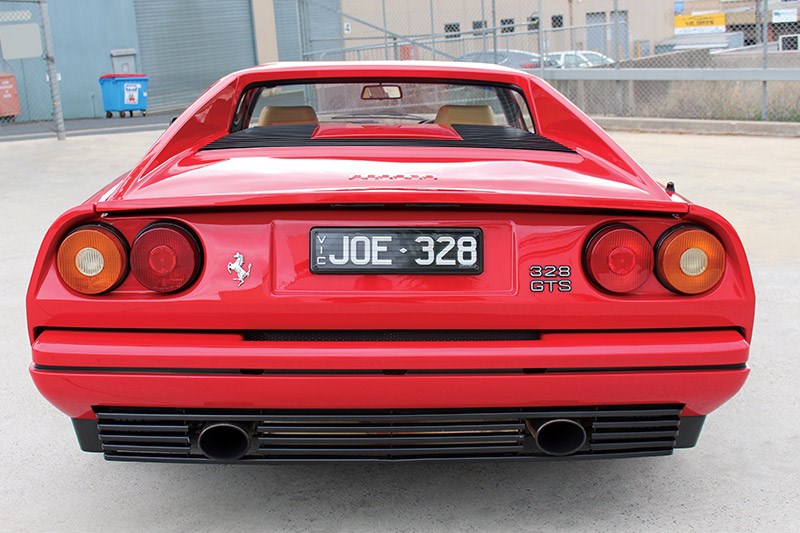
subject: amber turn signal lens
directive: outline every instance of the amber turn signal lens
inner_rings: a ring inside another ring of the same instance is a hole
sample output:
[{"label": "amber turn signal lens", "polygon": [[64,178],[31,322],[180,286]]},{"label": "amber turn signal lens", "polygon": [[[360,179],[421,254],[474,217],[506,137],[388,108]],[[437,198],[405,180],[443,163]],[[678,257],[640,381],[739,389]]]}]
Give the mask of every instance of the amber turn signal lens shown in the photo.
[{"label": "amber turn signal lens", "polygon": [[98,294],[109,290],[116,286],[124,277],[127,269],[127,257],[126,246],[115,232],[107,227],[99,225],[90,225],[80,227],[70,233],[62,242],[57,253],[57,270],[63,282],[75,291],[85,294]]},{"label": "amber turn signal lens", "polygon": [[658,246],[657,259],[657,275],[664,285],[673,291],[688,294],[698,294],[709,290],[719,282],[725,270],[726,254],[720,241],[707,230],[695,227],[683,227],[665,235]]},{"label": "amber turn signal lens", "polygon": [[652,247],[646,237],[631,227],[617,225],[604,228],[595,234],[590,240],[586,250],[586,257],[585,261],[591,278],[599,285],[609,291],[619,293],[625,293],[633,291],[642,286],[652,273],[654,261]]}]

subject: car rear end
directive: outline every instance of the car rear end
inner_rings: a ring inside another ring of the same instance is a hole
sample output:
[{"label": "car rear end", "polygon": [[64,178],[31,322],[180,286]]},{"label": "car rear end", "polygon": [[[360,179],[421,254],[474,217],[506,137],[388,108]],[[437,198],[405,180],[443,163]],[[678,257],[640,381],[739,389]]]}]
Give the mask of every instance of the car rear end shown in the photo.
[{"label": "car rear end", "polygon": [[[676,446],[693,446],[703,417],[739,390],[746,376],[748,314],[739,297],[749,288],[736,263],[737,242],[723,243],[731,253],[722,278],[711,294],[688,295],[673,293],[652,273],[634,293],[610,293],[598,286],[587,269],[587,245],[602,228],[634,228],[653,244],[686,220],[617,214],[481,212],[415,209],[347,209],[159,215],[155,217],[104,216],[103,223],[132,243],[146,228],[181,227],[203,244],[198,277],[182,292],[170,295],[154,291],[129,274],[110,294],[77,298],[59,280],[55,263],[42,273],[33,312],[47,324],[36,332],[32,373],[39,390],[74,420],[85,449],[104,452],[111,459],[202,460],[199,433],[217,421],[241,427],[249,442],[246,460],[381,458],[510,458],[547,456],[535,438],[537,425],[567,419],[558,430],[570,433],[574,422],[587,434],[571,457],[667,454]],[[308,243],[315,231],[331,227],[372,238],[369,228],[413,229],[438,238],[476,227],[482,232],[482,273],[313,273]],[[249,276],[242,285],[227,268],[236,251],[243,252]]]},{"label": "car rear end", "polygon": [[[58,219],[45,239],[27,295],[33,354],[32,378],[44,396],[73,420],[82,450],[103,452],[108,460],[263,463],[310,461],[528,460],[661,456],[696,443],[706,415],[732,397],[744,383],[753,315],[753,288],[742,246],[731,226],[715,213],[690,204],[580,148],[524,138],[536,150],[470,146],[470,127],[434,123],[398,128],[349,123],[345,128],[295,125],[293,130],[245,129],[208,142],[120,190],[114,187]],[[293,146],[272,145],[289,130]],[[508,133],[498,128],[494,142]]]}]

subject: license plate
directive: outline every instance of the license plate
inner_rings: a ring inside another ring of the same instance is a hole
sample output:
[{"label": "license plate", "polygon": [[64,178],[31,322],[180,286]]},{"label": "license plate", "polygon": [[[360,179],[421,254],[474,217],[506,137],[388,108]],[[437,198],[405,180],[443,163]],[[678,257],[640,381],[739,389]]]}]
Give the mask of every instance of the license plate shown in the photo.
[{"label": "license plate", "polygon": [[474,275],[483,272],[483,235],[480,228],[313,228],[310,232],[310,258],[311,272],[316,274],[339,273],[359,273],[364,274],[377,273],[442,273]]}]

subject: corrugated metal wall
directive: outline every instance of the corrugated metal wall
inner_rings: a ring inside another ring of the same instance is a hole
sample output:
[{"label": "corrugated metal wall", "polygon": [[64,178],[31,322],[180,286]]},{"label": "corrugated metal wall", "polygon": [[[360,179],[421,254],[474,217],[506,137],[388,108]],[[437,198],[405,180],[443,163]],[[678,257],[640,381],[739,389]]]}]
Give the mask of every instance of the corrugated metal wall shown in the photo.
[{"label": "corrugated metal wall", "polygon": [[251,0],[185,0],[165,2],[161,0],[134,0],[142,71],[150,76],[148,103],[151,110],[182,108],[192,102],[212,83],[227,73],[257,64],[251,6]]},{"label": "corrugated metal wall", "polygon": [[276,33],[276,38],[278,49],[278,57],[280,61],[303,61],[302,53],[303,49],[300,25],[299,2],[296,0],[274,0],[274,6]]}]

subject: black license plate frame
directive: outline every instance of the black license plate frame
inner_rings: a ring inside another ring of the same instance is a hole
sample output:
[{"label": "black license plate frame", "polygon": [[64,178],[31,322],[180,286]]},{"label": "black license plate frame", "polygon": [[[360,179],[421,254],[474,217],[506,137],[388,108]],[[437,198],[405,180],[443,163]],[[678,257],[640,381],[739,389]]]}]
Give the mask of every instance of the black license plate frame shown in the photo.
[{"label": "black license plate frame", "polygon": [[[432,274],[480,275],[484,268],[484,238],[482,228],[472,227],[312,227],[309,233],[310,250],[309,254],[310,270],[313,274],[409,274],[425,275]],[[353,237],[359,237],[352,259],[347,250],[353,250]],[[432,258],[432,262],[428,264],[420,264],[419,260],[426,263]],[[347,246],[343,238],[348,237]],[[332,260],[337,260],[340,264],[334,264]],[[392,264],[385,264],[388,259]]]}]

